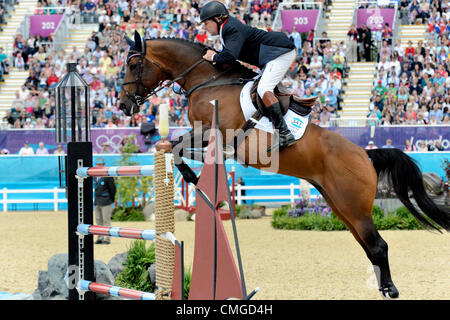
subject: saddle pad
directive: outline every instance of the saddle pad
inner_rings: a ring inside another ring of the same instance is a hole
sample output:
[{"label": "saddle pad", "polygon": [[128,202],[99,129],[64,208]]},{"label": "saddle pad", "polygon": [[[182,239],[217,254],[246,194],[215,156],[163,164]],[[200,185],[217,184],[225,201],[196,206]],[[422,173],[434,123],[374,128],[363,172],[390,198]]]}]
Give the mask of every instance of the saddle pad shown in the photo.
[{"label": "saddle pad", "polygon": [[[307,125],[309,121],[309,114],[306,116],[301,116],[295,113],[291,110],[287,110],[289,111],[284,115],[284,119],[289,129],[292,133],[296,140],[300,139],[303,135],[306,129]],[[244,115],[246,122],[257,110],[255,106],[254,106],[250,95],[250,91],[252,86],[254,82],[250,81],[251,82],[246,83],[241,91],[240,98],[240,102],[242,111]],[[268,132],[273,134],[274,130],[273,126],[269,118],[263,116],[259,121],[253,120],[256,124],[255,128]]]}]

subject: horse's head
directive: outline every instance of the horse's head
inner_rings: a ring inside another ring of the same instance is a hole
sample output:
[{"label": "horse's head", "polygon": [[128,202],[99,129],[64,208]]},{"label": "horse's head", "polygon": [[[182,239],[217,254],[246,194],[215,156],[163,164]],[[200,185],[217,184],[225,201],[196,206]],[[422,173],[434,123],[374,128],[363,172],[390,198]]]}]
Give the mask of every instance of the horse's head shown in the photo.
[{"label": "horse's head", "polygon": [[139,112],[140,106],[145,100],[149,93],[165,80],[165,72],[159,64],[146,57],[146,47],[145,42],[137,31],[135,30],[134,41],[128,38],[126,40],[130,47],[127,59],[127,63],[126,72],[123,80],[122,89],[120,95],[120,101],[119,108],[127,115],[131,115]]}]

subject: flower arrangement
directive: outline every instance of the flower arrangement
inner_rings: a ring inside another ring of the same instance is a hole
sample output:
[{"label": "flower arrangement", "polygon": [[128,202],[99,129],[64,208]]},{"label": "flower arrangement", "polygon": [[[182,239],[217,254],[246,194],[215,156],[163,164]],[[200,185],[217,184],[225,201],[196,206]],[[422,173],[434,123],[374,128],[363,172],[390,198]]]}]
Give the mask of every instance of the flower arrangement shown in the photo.
[{"label": "flower arrangement", "polygon": [[309,214],[314,214],[319,215],[323,217],[330,217],[332,210],[324,200],[323,198],[319,198],[311,202],[305,199],[297,200],[294,205],[294,207],[289,210],[288,213],[290,217],[298,217],[303,216]]}]

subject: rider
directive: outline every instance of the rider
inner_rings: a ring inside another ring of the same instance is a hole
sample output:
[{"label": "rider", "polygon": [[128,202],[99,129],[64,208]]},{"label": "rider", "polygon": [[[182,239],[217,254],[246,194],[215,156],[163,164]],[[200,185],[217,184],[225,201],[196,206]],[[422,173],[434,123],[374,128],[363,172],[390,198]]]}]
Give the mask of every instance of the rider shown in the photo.
[{"label": "rider", "polygon": [[223,48],[222,52],[216,52],[212,50],[208,50],[203,58],[217,65],[226,64],[231,64],[238,60],[257,66],[262,70],[262,75],[258,84],[257,91],[269,113],[272,121],[275,127],[279,132],[279,146],[280,150],[293,144],[295,139],[284,120],[279,102],[273,91],[276,86],[282,79],[294,61],[296,56],[295,45],[284,33],[278,32],[269,32],[248,26],[230,15],[224,4],[218,1],[211,1],[204,5],[201,11],[200,16],[201,22],[205,24],[206,30],[212,35],[219,35]]}]

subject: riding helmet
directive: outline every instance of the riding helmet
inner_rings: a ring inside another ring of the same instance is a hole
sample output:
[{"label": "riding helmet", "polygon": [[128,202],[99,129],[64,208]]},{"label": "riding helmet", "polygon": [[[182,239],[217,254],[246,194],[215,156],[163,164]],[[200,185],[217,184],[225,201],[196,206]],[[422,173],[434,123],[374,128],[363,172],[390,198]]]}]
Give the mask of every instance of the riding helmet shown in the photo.
[{"label": "riding helmet", "polygon": [[203,22],[214,17],[224,15],[229,15],[229,13],[224,4],[218,1],[212,1],[207,3],[202,7],[200,15],[201,22]]}]

